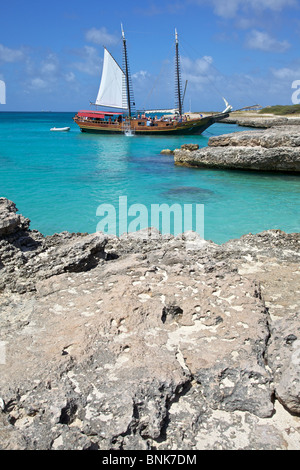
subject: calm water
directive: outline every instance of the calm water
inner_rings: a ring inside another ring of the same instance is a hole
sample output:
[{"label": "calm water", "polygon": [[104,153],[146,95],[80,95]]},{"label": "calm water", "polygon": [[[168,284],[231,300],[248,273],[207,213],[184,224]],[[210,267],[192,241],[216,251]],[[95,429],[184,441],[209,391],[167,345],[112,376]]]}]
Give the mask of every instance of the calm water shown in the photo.
[{"label": "calm water", "polygon": [[[198,143],[201,147],[206,146],[210,136],[243,130],[234,125],[216,124],[208,129],[202,136],[187,137],[105,136],[82,134],[72,120],[74,113],[0,113],[0,195],[13,200],[21,213],[31,220],[31,226],[46,235],[66,230],[73,232],[95,232],[100,218],[96,216],[97,207],[102,203],[113,204],[117,209],[120,196],[128,196],[128,206],[135,203],[143,204],[150,209],[150,204],[204,204],[205,218],[205,238],[221,243],[249,232],[256,233],[267,229],[278,228],[288,232],[300,231],[300,180],[299,176],[265,173],[233,171],[191,169],[174,166],[172,156],[161,155],[160,151],[165,148],[178,148],[184,143]],[[50,127],[72,127],[69,133],[50,132]]]}]

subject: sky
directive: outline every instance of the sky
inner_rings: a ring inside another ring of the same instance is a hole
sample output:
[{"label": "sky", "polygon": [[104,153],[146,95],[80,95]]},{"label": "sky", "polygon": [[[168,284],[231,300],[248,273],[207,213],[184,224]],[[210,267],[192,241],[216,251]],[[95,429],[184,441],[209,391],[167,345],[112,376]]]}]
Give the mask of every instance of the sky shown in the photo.
[{"label": "sky", "polygon": [[90,102],[95,102],[100,82],[103,59],[103,46],[107,47],[118,63],[122,64],[121,22],[125,30],[135,101],[138,109],[175,107],[175,77],[174,66],[175,44],[174,30],[178,30],[183,89],[187,80],[184,111],[222,111],[225,107],[222,96],[236,109],[257,104],[263,106],[279,104],[292,104],[293,82],[300,79],[300,0],[169,0],[149,0],[145,2],[134,0],[90,0],[86,2],[75,0],[11,0],[7,2],[0,0],[0,79],[6,84],[6,104],[0,104],[0,111],[68,111],[75,112],[80,109],[89,109]]}]

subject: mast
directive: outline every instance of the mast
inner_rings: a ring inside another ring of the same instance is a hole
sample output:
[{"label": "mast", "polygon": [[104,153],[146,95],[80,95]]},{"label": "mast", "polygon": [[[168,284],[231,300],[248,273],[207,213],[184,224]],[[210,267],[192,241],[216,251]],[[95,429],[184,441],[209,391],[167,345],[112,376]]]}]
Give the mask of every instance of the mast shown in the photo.
[{"label": "mast", "polygon": [[123,52],[124,56],[123,57],[124,65],[125,71],[124,69],[125,75],[126,86],[127,100],[129,117],[130,119],[132,114],[132,110],[131,106],[132,104],[134,105],[135,103],[132,103],[131,98],[132,93],[131,90],[130,75],[129,71],[128,58],[127,51],[126,40],[123,28],[123,25],[121,24],[122,35],[123,41]]},{"label": "mast", "polygon": [[175,28],[175,32],[176,52],[175,60],[176,72],[176,95],[179,112],[180,117],[182,114],[182,101],[181,94],[182,96],[181,83],[180,60],[179,56],[179,52],[178,37],[177,31]]}]

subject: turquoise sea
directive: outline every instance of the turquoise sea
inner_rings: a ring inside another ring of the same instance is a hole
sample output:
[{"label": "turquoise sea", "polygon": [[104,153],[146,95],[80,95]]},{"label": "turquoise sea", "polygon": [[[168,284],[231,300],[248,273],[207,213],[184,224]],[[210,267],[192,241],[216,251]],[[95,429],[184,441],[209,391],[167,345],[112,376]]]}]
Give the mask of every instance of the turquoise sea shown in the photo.
[{"label": "turquoise sea", "polygon": [[[96,214],[99,204],[112,204],[117,210],[120,196],[127,196],[128,205],[142,204],[149,208],[153,204],[204,204],[204,237],[219,244],[250,232],[255,233],[268,229],[280,229],[290,233],[300,231],[300,178],[296,175],[253,172],[192,169],[174,166],[173,156],[160,155],[161,150],[166,148],[175,149],[186,143],[197,143],[201,146],[206,146],[210,136],[245,130],[234,125],[216,123],[200,136],[153,137],[141,136],[106,136],[83,134],[72,120],[75,113],[8,113],[0,112],[0,195],[15,202],[20,212],[31,220],[31,227],[47,235],[66,230],[72,232],[95,232],[100,218]],[[72,127],[69,133],[50,132],[50,127]]]}]

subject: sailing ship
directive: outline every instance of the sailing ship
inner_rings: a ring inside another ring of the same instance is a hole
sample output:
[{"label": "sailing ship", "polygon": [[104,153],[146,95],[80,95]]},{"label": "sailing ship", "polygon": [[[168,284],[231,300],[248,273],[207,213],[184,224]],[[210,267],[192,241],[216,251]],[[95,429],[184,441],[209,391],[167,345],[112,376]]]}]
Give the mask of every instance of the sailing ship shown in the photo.
[{"label": "sailing ship", "polygon": [[104,49],[104,58],[101,82],[96,101],[93,105],[109,108],[118,109],[118,112],[91,110],[80,110],[73,119],[83,132],[108,134],[143,135],[199,135],[213,124],[227,117],[232,108],[223,97],[227,107],[223,112],[206,116],[199,116],[193,118],[183,113],[183,103],[184,97],[182,90],[178,34],[175,29],[175,66],[176,100],[175,107],[170,114],[157,118],[146,117],[146,112],[140,115],[136,112],[129,66],[126,40],[123,28],[121,25],[123,46],[123,67],[121,68],[105,46]]}]

